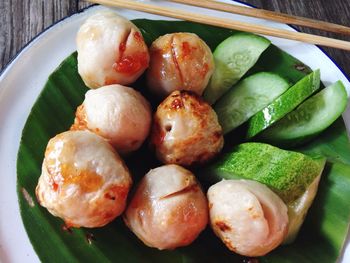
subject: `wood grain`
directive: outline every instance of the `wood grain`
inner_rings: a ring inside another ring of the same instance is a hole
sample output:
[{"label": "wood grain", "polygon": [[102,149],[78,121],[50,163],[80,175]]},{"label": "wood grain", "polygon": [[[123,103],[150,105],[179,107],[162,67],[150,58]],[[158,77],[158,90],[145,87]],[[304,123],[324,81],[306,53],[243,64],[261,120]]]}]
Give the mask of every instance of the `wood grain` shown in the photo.
[{"label": "wood grain", "polygon": [[[0,71],[13,58],[22,47],[43,30],[55,22],[66,16],[74,13],[90,4],[84,1],[78,0],[0,0]],[[274,10],[294,15],[303,16],[326,21],[350,26],[350,1],[336,0],[331,1],[325,0],[315,0],[311,1],[299,0],[244,0],[242,1],[268,10]],[[333,49],[325,48],[325,50],[344,71],[347,76],[350,76],[350,52]],[[307,28],[299,28],[302,32],[309,33],[316,33],[324,36],[341,38],[349,41],[350,38]]]},{"label": "wood grain", "polygon": [[[258,23],[251,23],[206,15],[206,14],[190,12],[189,11],[168,7],[158,5],[154,2],[142,2],[130,0],[89,0],[92,2],[106,6],[130,9],[157,15],[161,15],[182,20],[187,20],[193,22],[225,28],[257,34],[282,38],[292,40],[328,47],[331,47],[340,49],[350,51],[350,42],[332,38],[298,32],[293,32],[289,30],[275,28],[257,24]],[[228,6],[233,6],[229,4],[225,4]],[[220,9],[224,11],[228,9]],[[347,29],[348,33],[350,29]]]},{"label": "wood grain", "polygon": [[221,2],[214,0],[203,0],[199,1],[195,0],[168,0],[174,2],[189,5],[211,9],[225,12],[229,12],[233,14],[239,14],[245,16],[258,18],[283,23],[294,25],[305,26],[311,28],[322,30],[335,33],[340,34],[350,35],[350,28],[345,26],[332,23],[320,20],[315,20],[310,18],[292,15],[284,13],[257,8],[251,8],[243,6],[237,5],[233,5],[229,3]]}]

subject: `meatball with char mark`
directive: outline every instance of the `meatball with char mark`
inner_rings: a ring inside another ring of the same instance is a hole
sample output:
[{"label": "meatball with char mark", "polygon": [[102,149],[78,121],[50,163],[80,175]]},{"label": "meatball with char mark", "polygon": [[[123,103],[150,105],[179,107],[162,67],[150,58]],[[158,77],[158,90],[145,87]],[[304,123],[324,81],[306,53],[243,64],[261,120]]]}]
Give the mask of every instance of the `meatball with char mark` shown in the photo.
[{"label": "meatball with char mark", "polygon": [[216,234],[232,252],[251,257],[263,256],[281,244],[288,231],[288,217],[287,208],[283,201],[273,192],[266,186],[257,182],[248,180],[224,180],[208,188],[208,196],[210,212],[210,222],[213,229]]},{"label": "meatball with char mark", "polygon": [[205,102],[202,98],[195,94],[187,91],[175,91],[165,99],[158,107],[154,117],[153,128],[151,134],[151,144],[155,149],[158,159],[164,163],[169,164],[177,164],[187,166],[204,163],[211,159],[221,151],[224,141],[222,133],[222,129],[220,125],[216,114],[209,104]]},{"label": "meatball with char mark", "polygon": [[208,206],[206,198],[193,174],[189,171],[177,165],[167,165],[152,170],[146,174],[138,186],[136,191],[125,213],[124,220],[130,229],[148,246],[160,249],[172,249],[188,245],[195,239],[206,226],[208,221]]},{"label": "meatball with char mark", "polygon": [[115,84],[127,85],[133,83],[142,74],[149,64],[149,55],[148,48],[139,29],[133,23],[111,11],[105,11],[96,13],[86,20],[79,30],[76,38],[78,57],[78,71],[84,82],[90,88],[98,88],[102,86]]},{"label": "meatball with char mark", "polygon": [[91,228],[104,226],[122,213],[125,207],[127,195],[132,184],[132,180],[129,171],[119,156],[114,150],[103,138],[88,131],[69,131],[60,134],[51,139],[48,144],[45,153],[45,157],[42,166],[42,172],[36,190],[37,199],[41,205],[47,208],[49,212],[55,216],[62,218],[68,227],[87,227]]},{"label": "meatball with char mark", "polygon": [[147,79],[148,85],[151,91],[161,97],[165,97],[175,90],[186,90],[194,92],[201,96],[214,70],[214,60],[210,49],[203,40],[199,38],[196,34],[190,33],[174,33],[162,36],[155,40],[151,46],[150,51],[151,60],[149,69],[147,73]]}]

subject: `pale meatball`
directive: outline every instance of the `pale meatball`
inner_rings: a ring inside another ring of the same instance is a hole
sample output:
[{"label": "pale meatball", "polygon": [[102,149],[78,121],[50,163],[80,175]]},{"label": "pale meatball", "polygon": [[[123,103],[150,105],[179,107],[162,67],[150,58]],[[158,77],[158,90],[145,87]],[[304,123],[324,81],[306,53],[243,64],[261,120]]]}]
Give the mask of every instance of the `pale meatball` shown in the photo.
[{"label": "pale meatball", "polygon": [[36,190],[36,195],[38,200],[41,205],[47,208],[50,213],[63,219],[68,227],[100,227],[105,225],[122,213],[125,208],[127,196],[132,183],[131,177],[127,168],[116,152],[103,138],[88,131],[69,131],[60,134],[51,139],[48,144],[46,149],[45,156],[42,166],[42,172]]},{"label": "pale meatball", "polygon": [[149,66],[149,55],[148,48],[139,29],[130,21],[110,11],[105,11],[94,14],[86,20],[79,30],[76,39],[78,55],[78,69],[79,73],[86,85],[90,88],[98,88],[105,85],[116,84],[127,85],[134,82],[144,71]]},{"label": "pale meatball", "polygon": [[158,159],[164,163],[171,164],[178,164],[186,166],[203,163],[209,160],[219,153],[223,146],[224,141],[222,133],[222,129],[218,121],[217,115],[211,107],[196,94],[184,91],[174,91],[171,95],[166,98],[158,107],[154,117],[154,121],[151,136],[151,145],[154,146]]},{"label": "pale meatball", "polygon": [[150,65],[147,75],[148,86],[153,93],[158,95],[164,97],[176,90],[189,90],[201,95],[207,85],[214,70],[214,63],[213,56],[210,49],[203,40],[199,38],[196,34],[190,33],[175,33],[162,36],[154,41],[150,49],[151,58]]},{"label": "pale meatball", "polygon": [[224,180],[210,187],[208,191],[208,195],[210,215],[210,222],[213,229],[216,234],[232,252],[251,257],[263,256],[278,246],[282,242],[288,231],[288,219],[287,208],[283,201],[273,192],[269,188],[264,185],[254,181],[244,180]]},{"label": "pale meatball", "polygon": [[109,85],[95,90],[91,90],[86,93],[84,102],[77,109],[75,121],[71,129],[74,130],[89,130],[105,138],[116,148],[119,153],[124,154],[137,150],[148,136],[150,130],[152,115],[150,106],[146,99],[138,92],[134,89],[119,85]]},{"label": "pale meatball", "polygon": [[126,211],[124,218],[125,222],[132,231],[148,246],[157,248],[161,250],[166,249],[172,249],[188,245],[194,241],[201,231],[206,227],[208,220],[208,206],[206,198],[193,174],[189,171],[177,165],[167,165],[152,170],[146,174],[138,186],[134,196]]}]

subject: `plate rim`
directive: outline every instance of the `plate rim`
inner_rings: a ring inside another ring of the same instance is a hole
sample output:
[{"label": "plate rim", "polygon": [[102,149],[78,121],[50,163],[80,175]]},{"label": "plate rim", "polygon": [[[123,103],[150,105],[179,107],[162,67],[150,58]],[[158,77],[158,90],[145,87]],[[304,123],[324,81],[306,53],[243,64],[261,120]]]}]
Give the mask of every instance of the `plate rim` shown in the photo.
[{"label": "plate rim", "polygon": [[[62,18],[43,30],[39,34],[34,37],[19,50],[3,68],[0,72],[0,83],[8,71],[11,70],[12,65],[16,62],[27,49],[30,49],[33,44],[37,41],[46,33],[61,23],[68,19],[83,13],[87,10],[94,7],[98,6],[100,5],[94,4],[79,10],[76,12]],[[343,68],[339,66],[337,62],[321,47],[316,45],[311,45],[318,48],[334,65],[350,83],[350,74],[349,76],[344,72]],[[255,8],[257,8],[253,5],[249,4],[243,2],[239,0],[229,0],[232,2],[236,2],[248,6]],[[300,31],[290,24],[284,24],[295,30]],[[0,86],[0,100],[1,98],[2,92],[4,89]],[[339,257],[342,258],[345,250],[345,246],[344,246],[342,255]],[[36,253],[30,241],[31,248]],[[16,184],[17,182],[17,175],[16,177]],[[22,217],[21,222],[23,226]],[[26,234],[28,239],[29,240],[27,233]]]}]

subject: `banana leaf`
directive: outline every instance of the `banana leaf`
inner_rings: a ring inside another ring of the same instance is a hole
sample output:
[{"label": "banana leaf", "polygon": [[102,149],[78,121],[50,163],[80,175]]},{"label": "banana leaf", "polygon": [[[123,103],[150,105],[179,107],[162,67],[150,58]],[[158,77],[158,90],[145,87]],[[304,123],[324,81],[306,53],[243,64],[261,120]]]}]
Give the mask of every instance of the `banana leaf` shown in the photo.
[{"label": "banana leaf", "polygon": [[[17,189],[21,215],[25,228],[33,246],[41,261],[46,262],[189,262],[240,262],[247,260],[229,251],[208,227],[191,246],[168,251],[159,251],[145,246],[129,231],[120,217],[103,228],[93,229],[66,229],[62,220],[53,216],[38,204],[35,195],[35,188],[41,172],[41,165],[48,140],[55,135],[68,129],[73,121],[76,107],[81,104],[87,89],[78,74],[76,53],[72,53],[51,75],[33,107],[23,130],[17,161]],[[339,256],[347,234],[350,214],[350,207],[347,202],[350,198],[350,146],[343,120],[339,119],[336,123],[312,142],[298,150],[310,154],[323,154],[329,160],[322,178],[318,194],[304,225],[296,241],[289,246],[282,246],[264,257],[260,258],[260,262],[334,262]],[[198,34],[213,49],[223,40],[236,32],[230,30],[186,22],[135,20],[134,22],[141,30],[148,45],[160,35],[172,32],[192,32]],[[262,56],[248,75],[261,70],[275,72],[289,79],[292,84],[311,71],[307,66],[278,48],[272,45]],[[128,158],[126,162],[134,177],[135,184],[149,169],[160,165],[148,152],[146,144],[138,152]],[[143,76],[133,86],[144,94],[156,108],[157,103],[146,90]]]}]

